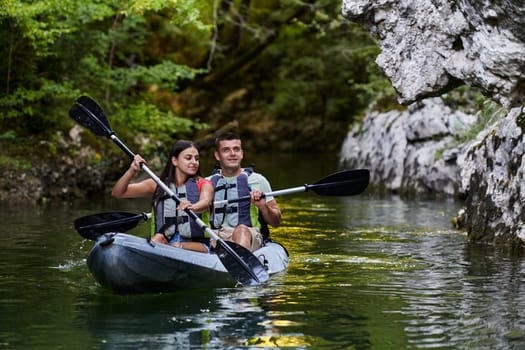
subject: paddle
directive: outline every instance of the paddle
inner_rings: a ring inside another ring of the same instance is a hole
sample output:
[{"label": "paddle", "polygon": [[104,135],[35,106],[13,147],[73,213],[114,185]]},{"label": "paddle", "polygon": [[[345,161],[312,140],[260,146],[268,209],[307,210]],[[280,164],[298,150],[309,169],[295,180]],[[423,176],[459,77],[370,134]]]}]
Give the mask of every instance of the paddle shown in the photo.
[{"label": "paddle", "polygon": [[141,213],[137,214],[133,213],[117,211],[113,211],[111,212],[107,212],[89,215],[78,218],[74,221],[75,228],[80,234],[84,238],[96,241],[101,235],[111,232],[125,232],[137,226],[139,222],[148,220],[151,216],[151,213]]},{"label": "paddle", "polygon": [[[300,192],[312,191],[319,195],[330,196],[348,196],[362,193],[368,185],[369,181],[369,170],[365,169],[356,169],[352,170],[345,170],[334,173],[325,177],[313,184],[306,184],[301,186],[265,193],[264,196],[277,196]],[[216,206],[248,200],[250,200],[250,196],[244,196],[234,199],[217,201],[213,203]]]},{"label": "paddle", "polygon": [[[218,256],[225,267],[235,280],[240,283],[246,285],[257,285],[269,280],[269,274],[259,260],[247,249],[233,242],[226,242],[219,237],[191,210],[185,208],[185,211],[197,224],[202,229],[211,237],[217,241],[216,251]],[[135,155],[115,134],[111,128],[105,113],[98,103],[89,97],[81,95],[70,109],[69,115],[80,124],[86,128],[92,131],[95,135],[108,137],[124,151],[129,157],[133,159]],[[180,203],[180,199],[171,191],[169,187],[165,184],[145,165],[141,163],[141,167],[176,203]]]}]

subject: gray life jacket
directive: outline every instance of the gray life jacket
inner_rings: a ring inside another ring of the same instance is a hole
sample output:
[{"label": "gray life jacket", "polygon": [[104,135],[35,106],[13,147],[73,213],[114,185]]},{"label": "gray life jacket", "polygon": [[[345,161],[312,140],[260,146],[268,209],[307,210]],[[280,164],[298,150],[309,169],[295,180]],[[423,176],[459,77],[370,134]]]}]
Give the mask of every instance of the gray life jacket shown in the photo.
[{"label": "gray life jacket", "polygon": [[[176,201],[167,195],[158,200],[155,204],[154,212],[155,214],[155,232],[163,233],[169,242],[177,231],[183,237],[189,239],[200,239],[205,238],[204,234],[204,230],[197,225],[194,220],[190,218],[186,212],[176,209],[177,205]],[[190,178],[184,185],[177,188],[173,183],[168,187],[182,200],[187,200],[193,203],[198,202],[200,195],[196,178]]]},{"label": "gray life jacket", "polygon": [[[232,228],[242,224],[252,227],[259,227],[258,219],[253,222],[251,204],[249,200],[245,200],[239,202],[227,204],[215,207],[210,218],[210,224],[212,228],[217,229],[221,227],[225,223]],[[219,173],[212,175],[210,178],[214,187],[214,201],[219,201],[239,198],[250,195],[251,190],[248,184],[248,177],[254,171],[250,168],[245,168],[241,174],[234,178],[225,178]]]}]

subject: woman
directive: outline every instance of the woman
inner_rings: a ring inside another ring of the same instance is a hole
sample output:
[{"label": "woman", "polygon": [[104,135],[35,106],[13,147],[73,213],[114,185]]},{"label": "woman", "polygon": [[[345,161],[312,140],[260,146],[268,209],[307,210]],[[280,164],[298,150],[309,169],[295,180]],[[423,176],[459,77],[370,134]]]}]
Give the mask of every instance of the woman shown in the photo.
[{"label": "woman", "polygon": [[175,201],[166,194],[151,178],[135,183],[130,183],[132,179],[141,169],[141,163],[147,163],[140,155],[136,155],[129,168],[116,183],[112,190],[112,196],[118,198],[131,198],[151,196],[154,210],[155,233],[151,239],[156,242],[170,244],[177,247],[203,252],[209,252],[209,239],[205,237],[204,232],[183,210],[189,209],[198,214],[208,210],[213,200],[213,187],[210,181],[201,177],[199,170],[199,151],[191,141],[180,140],[175,145],[160,178],[181,200],[178,206]]}]

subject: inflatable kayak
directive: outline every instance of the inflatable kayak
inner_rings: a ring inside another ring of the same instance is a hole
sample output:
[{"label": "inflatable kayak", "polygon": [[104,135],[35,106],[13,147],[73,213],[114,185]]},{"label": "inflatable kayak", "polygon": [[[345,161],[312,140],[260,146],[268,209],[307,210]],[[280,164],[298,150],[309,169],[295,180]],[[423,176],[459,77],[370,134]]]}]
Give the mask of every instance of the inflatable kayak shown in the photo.
[{"label": "inflatable kayak", "polygon": [[[146,239],[124,233],[107,233],[100,236],[91,250],[87,259],[87,264],[94,278],[103,286],[121,294],[160,292],[169,292],[190,288],[231,287],[236,285],[236,281],[226,269],[217,255],[192,251],[174,247],[169,245],[152,242]],[[256,258],[261,262],[270,275],[285,271],[289,262],[287,251],[281,244],[271,241],[253,253]]]}]

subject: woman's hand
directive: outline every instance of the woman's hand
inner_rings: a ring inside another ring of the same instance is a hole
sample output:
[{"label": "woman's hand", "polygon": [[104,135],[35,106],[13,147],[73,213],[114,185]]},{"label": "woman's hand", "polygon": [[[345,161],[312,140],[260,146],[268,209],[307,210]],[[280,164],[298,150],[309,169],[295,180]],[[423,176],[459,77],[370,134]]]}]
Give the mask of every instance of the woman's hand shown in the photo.
[{"label": "woman's hand", "polygon": [[192,203],[190,201],[186,200],[182,200],[179,204],[177,208],[179,210],[183,210],[188,209],[192,210]]},{"label": "woman's hand", "polygon": [[111,193],[114,198],[133,198],[151,196],[154,192],[157,185],[152,179],[143,180],[135,183],[131,183],[136,174],[141,170],[141,164],[146,163],[144,159],[139,155],[135,155],[135,156],[128,169],[114,185]]},{"label": "woman's hand", "polygon": [[130,169],[135,172],[135,173],[140,172],[142,163],[143,164],[146,164],[146,161],[138,154],[136,154],[130,166]]}]

